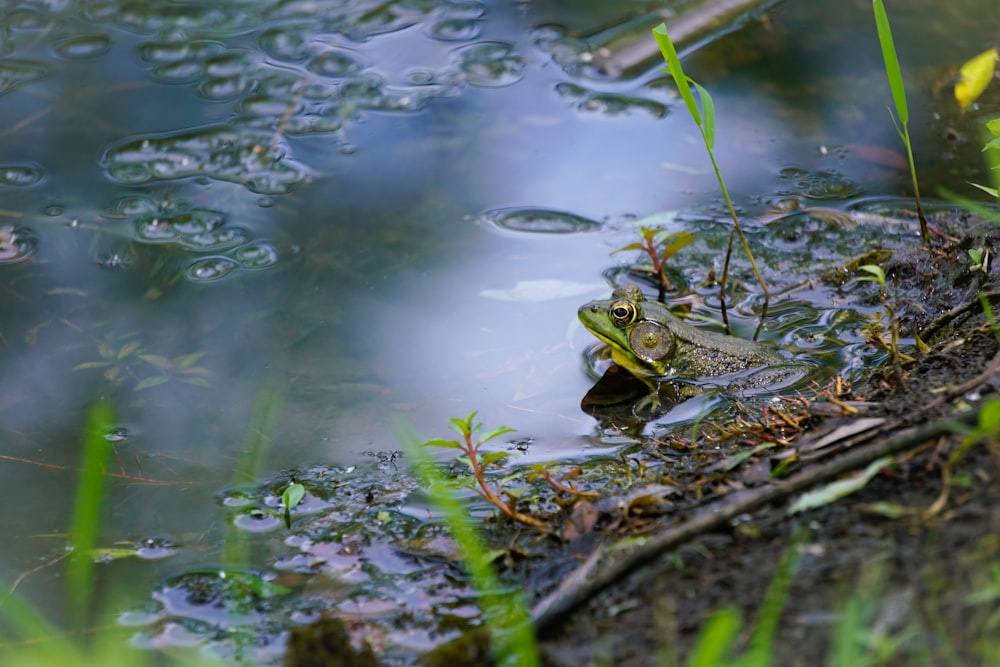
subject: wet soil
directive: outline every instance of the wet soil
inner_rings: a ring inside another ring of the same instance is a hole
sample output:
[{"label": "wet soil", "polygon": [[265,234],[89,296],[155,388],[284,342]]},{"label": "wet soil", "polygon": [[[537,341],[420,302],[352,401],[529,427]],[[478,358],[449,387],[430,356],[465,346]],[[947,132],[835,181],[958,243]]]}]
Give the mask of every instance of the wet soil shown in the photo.
[{"label": "wet soil", "polygon": [[[993,564],[1000,558],[1000,447],[994,434],[962,450],[962,444],[981,407],[1000,388],[1000,353],[979,295],[1000,308],[1000,277],[989,262],[984,270],[970,270],[968,248],[985,248],[992,257],[1000,243],[993,224],[952,210],[933,221],[944,237],[893,252],[881,262],[887,277],[888,298],[904,338],[918,336],[925,346],[904,348],[909,356],[870,371],[865,381],[828,387],[807,400],[793,399],[777,405],[757,423],[727,432],[674,466],[665,466],[660,483],[628,491],[628,495],[568,506],[561,517],[549,516],[563,541],[530,535],[502,522],[491,526],[494,542],[531,556],[506,572],[533,594],[544,665],[639,665],[684,663],[707,620],[722,607],[736,608],[745,622],[736,650],[746,647],[783,558],[797,561],[773,645],[775,665],[827,665],[840,629],[855,624],[848,637],[884,648],[887,664],[986,665],[998,656],[994,636],[1000,587]],[[864,468],[888,454],[890,458],[860,491],[810,510],[788,511],[804,489],[821,487]],[[479,631],[425,657],[422,664],[490,664]],[[286,665],[316,665],[314,646],[294,632]],[[610,550],[607,546],[630,538],[632,547]],[[650,452],[664,444],[649,438]]]},{"label": "wet soil", "polygon": [[[649,665],[657,655],[685,659],[705,621],[724,605],[737,608],[750,626],[758,615],[783,553],[796,552],[801,557],[776,635],[774,665],[826,665],[835,629],[850,601],[864,600],[863,635],[902,642],[890,664],[987,664],[997,651],[990,643],[997,601],[974,597],[990,587],[990,566],[1000,556],[999,451],[995,441],[974,446],[955,464],[947,463],[964,439],[943,425],[962,416],[966,421],[1000,385],[997,342],[984,317],[978,295],[985,292],[995,303],[998,280],[995,270],[970,272],[966,249],[997,246],[995,226],[958,213],[939,225],[958,242],[935,239],[930,245],[896,253],[882,265],[888,277],[890,299],[904,331],[919,332],[930,348],[905,367],[901,382],[888,364],[850,392],[864,415],[827,415],[829,406],[815,402],[790,448],[806,452],[823,434],[863,418],[886,417],[893,426],[855,448],[917,428],[934,435],[911,444],[861,491],[815,510],[789,515],[787,509],[796,496],[785,497],[646,563],[571,612],[542,635],[549,664]],[[745,473],[729,484],[731,493],[755,485]],[[657,530],[666,530],[687,519],[679,510]],[[754,445],[751,438],[741,435],[743,446]],[[684,510],[696,515],[701,502]],[[761,463],[773,472],[774,460]],[[742,465],[753,469],[752,458]]]}]

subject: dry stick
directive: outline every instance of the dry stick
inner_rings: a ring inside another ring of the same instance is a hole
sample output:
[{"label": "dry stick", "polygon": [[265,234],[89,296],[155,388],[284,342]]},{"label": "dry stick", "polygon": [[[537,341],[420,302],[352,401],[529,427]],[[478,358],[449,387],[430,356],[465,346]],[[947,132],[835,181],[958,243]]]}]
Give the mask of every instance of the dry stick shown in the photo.
[{"label": "dry stick", "polygon": [[[567,577],[562,585],[535,605],[531,614],[539,635],[555,627],[560,619],[604,589],[655,558],[700,535],[727,526],[734,518],[795,494],[822,482],[862,467],[879,458],[899,452],[941,435],[954,432],[956,424],[970,425],[976,422],[978,413],[971,411],[918,428],[911,428],[887,439],[856,447],[832,460],[755,490],[739,492],[732,497],[709,505],[687,522],[656,535],[595,574],[591,574],[600,559],[592,555],[578,570]],[[905,425],[910,419],[924,415],[955,397],[969,391],[1000,372],[1000,352],[980,375],[954,388],[922,408],[883,426],[873,433],[865,432],[851,438],[845,438],[845,442],[860,442],[885,435]]]}]

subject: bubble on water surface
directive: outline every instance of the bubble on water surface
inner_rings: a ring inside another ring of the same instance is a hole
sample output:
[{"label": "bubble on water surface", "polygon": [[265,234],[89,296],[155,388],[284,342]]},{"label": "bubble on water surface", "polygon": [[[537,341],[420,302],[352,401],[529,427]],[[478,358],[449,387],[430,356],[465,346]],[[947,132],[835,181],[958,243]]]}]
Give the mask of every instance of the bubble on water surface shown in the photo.
[{"label": "bubble on water surface", "polygon": [[512,53],[513,46],[500,42],[480,42],[456,49],[453,53],[466,82],[473,86],[492,87],[500,87],[514,84],[523,77],[525,63],[521,57]]},{"label": "bubble on water surface", "polygon": [[441,41],[467,41],[477,38],[481,33],[481,23],[475,19],[445,18],[428,25],[425,32],[428,36]]},{"label": "bubble on water surface", "polygon": [[343,49],[330,49],[317,55],[308,62],[306,66],[311,72],[327,77],[339,78],[359,72],[364,67],[355,55]]},{"label": "bubble on water surface", "polygon": [[278,529],[284,527],[284,521],[270,512],[266,512],[259,510],[254,510],[247,513],[235,517],[234,524],[237,528],[251,532],[260,533],[273,531]]},{"label": "bubble on water surface", "polygon": [[110,50],[112,42],[109,36],[100,34],[71,36],[60,40],[54,44],[55,53],[64,59],[84,59],[98,57]]},{"label": "bubble on water surface", "polygon": [[577,109],[582,112],[589,113],[595,113],[606,116],[626,116],[635,111],[642,111],[648,113],[657,118],[661,118],[667,115],[668,107],[660,102],[632,96],[620,94],[596,92],[579,85],[568,83],[560,83],[555,88],[557,93],[563,98],[575,103]]},{"label": "bubble on water surface", "polygon": [[204,75],[204,69],[201,63],[197,61],[184,61],[165,64],[154,68],[150,73],[152,78],[163,83],[173,84],[190,83],[197,81]]},{"label": "bubble on water surface", "polygon": [[62,215],[65,209],[63,206],[54,204],[45,207],[43,212],[46,216],[55,217]]},{"label": "bubble on water surface", "polygon": [[824,170],[816,171],[795,167],[788,167],[781,170],[779,175],[782,180],[790,184],[791,188],[782,188],[778,190],[777,194],[784,196],[802,195],[814,199],[828,200],[832,199],[845,200],[860,194],[863,190],[855,184],[835,170]]},{"label": "bubble on water surface", "polygon": [[42,179],[43,173],[42,168],[36,165],[24,164],[0,164],[0,186],[19,187],[23,187],[33,185]]},{"label": "bubble on water surface", "polygon": [[593,231],[601,228],[598,222],[567,212],[538,208],[502,208],[483,212],[479,219],[486,223],[508,231],[556,234],[576,233]]},{"label": "bubble on water surface", "polygon": [[222,256],[214,256],[201,259],[191,264],[186,271],[186,276],[191,280],[197,282],[209,282],[221,279],[240,266],[235,260]]},{"label": "bubble on water surface", "polygon": [[146,62],[157,64],[168,64],[196,60],[200,61],[219,55],[225,51],[224,45],[219,42],[202,40],[181,39],[174,41],[153,41],[143,43],[139,48],[139,56]]},{"label": "bubble on water surface", "polygon": [[309,56],[311,51],[309,43],[305,36],[312,30],[312,26],[305,24],[290,24],[270,27],[263,31],[258,40],[259,45],[268,55],[279,60],[298,62],[304,60]]},{"label": "bubble on water surface", "polygon": [[0,61],[0,95],[10,91],[21,85],[43,78],[48,73],[48,69],[43,63],[27,60],[5,58]]},{"label": "bubble on water surface", "polygon": [[18,263],[27,259],[35,253],[37,246],[37,242],[33,234],[25,228],[17,228],[10,226],[0,226],[0,264],[11,264]]},{"label": "bubble on water surface", "polygon": [[254,241],[236,249],[232,254],[233,258],[240,263],[241,267],[253,269],[270,267],[277,263],[279,259],[279,255],[276,249],[272,245],[265,241]]},{"label": "bubble on water surface", "polygon": [[184,247],[192,250],[204,252],[209,251],[217,251],[247,243],[250,239],[250,233],[245,229],[238,227],[227,227],[227,228],[201,233],[191,236],[182,236],[178,240]]},{"label": "bubble on water surface", "polygon": [[156,560],[166,558],[174,555],[177,551],[177,547],[168,540],[161,538],[149,538],[139,541],[136,547],[136,556],[143,559],[150,560]]},{"label": "bubble on water surface", "polygon": [[120,142],[107,149],[102,160],[102,165],[112,179],[123,183],[137,185],[159,180],[173,180],[188,177],[206,177],[240,184],[259,194],[287,194],[307,178],[308,172],[304,166],[284,156],[286,150],[282,149],[273,155],[270,149],[274,133],[256,129],[216,125],[165,135],[140,136]]},{"label": "bubble on water surface", "polygon": [[130,433],[126,427],[114,427],[105,433],[105,440],[112,442],[122,442],[129,438]]}]

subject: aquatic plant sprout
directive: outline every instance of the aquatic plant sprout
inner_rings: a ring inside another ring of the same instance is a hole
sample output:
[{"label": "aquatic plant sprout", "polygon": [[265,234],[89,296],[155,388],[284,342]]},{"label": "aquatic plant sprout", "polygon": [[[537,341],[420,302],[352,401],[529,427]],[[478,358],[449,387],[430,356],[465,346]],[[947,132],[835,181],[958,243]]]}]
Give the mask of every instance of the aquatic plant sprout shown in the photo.
[{"label": "aquatic plant sprout", "polygon": [[897,132],[905,145],[914,192],[914,196],[920,225],[921,241],[926,244],[929,240],[928,225],[922,207],[911,142],[908,130],[908,122],[909,118],[904,85],[888,19],[882,0],[873,0],[873,7],[878,35],[882,51],[885,69],[898,119],[890,114]]},{"label": "aquatic plant sprout", "polygon": [[[734,226],[729,236],[720,286],[720,298],[722,319],[728,334],[730,330],[725,303],[725,292],[733,244],[733,235],[737,234],[763,292],[764,297],[759,321],[753,337],[756,340],[762,328],[768,309],[770,294],[765,281],[757,265],[741,226],[714,155],[715,133],[716,128],[714,103],[707,90],[685,74],[673,43],[668,34],[665,24],[661,23],[652,31],[663,57],[667,64],[665,71],[670,73],[689,112],[699,129]],[[692,87],[697,92],[701,107],[695,99]]]}]

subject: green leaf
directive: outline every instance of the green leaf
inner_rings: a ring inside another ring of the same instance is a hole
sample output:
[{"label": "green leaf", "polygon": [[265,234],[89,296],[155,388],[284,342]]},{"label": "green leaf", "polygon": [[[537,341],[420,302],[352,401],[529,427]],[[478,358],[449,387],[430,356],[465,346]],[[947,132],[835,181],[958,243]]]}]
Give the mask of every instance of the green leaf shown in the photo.
[{"label": "green leaf", "polygon": [[293,509],[298,506],[304,497],[306,492],[305,488],[301,483],[293,482],[286,487],[282,495],[282,502],[287,509]]},{"label": "green leaf", "polygon": [[970,182],[969,184],[973,186],[994,197],[1000,198],[1000,193],[999,195],[997,189]]},{"label": "green leaf", "polygon": [[86,362],[77,365],[73,367],[72,371],[77,371],[89,369],[105,368],[113,364],[110,362]]},{"label": "green leaf", "polygon": [[664,262],[666,261],[684,247],[690,244],[695,239],[695,234],[688,231],[682,231],[678,232],[670,233],[663,237],[662,241],[664,245],[661,251],[661,255]]},{"label": "green leaf", "polygon": [[141,381],[134,387],[135,391],[140,391],[160,385],[167,382],[169,378],[165,376],[152,376]]},{"label": "green leaf", "polygon": [[877,265],[864,265],[857,268],[872,275],[870,277],[866,276],[859,277],[858,280],[865,281],[865,280],[877,282],[880,286],[885,287],[885,275],[883,269]]},{"label": "green leaf", "polygon": [[205,355],[205,351],[179,356],[176,361],[179,368],[186,369],[190,367]]},{"label": "green leaf", "polygon": [[142,344],[138,341],[131,341],[123,346],[119,351],[117,357],[120,360],[135,353],[139,349]]},{"label": "green leaf", "polygon": [[427,447],[436,447],[449,448],[461,450],[465,450],[465,446],[454,440],[432,439],[422,443],[422,446]]},{"label": "green leaf", "polygon": [[873,0],[873,7],[878,35],[882,51],[887,76],[897,114],[901,123],[905,125],[908,121],[908,112],[904,86],[900,68],[895,49],[889,21],[882,0]]},{"label": "green leaf", "polygon": [[491,464],[502,461],[511,455],[507,452],[488,452],[481,455],[482,466],[485,467]]},{"label": "green leaf", "polygon": [[166,370],[170,368],[171,364],[170,360],[160,355],[148,354],[138,355],[140,359],[162,370]]},{"label": "green leaf", "polygon": [[284,521],[287,528],[291,528],[291,510],[295,508],[301,501],[305,494],[305,488],[302,484],[295,482],[291,482],[285,489],[282,495],[282,501],[284,508]]},{"label": "green leaf", "polygon": [[988,130],[992,135],[996,137],[1000,137],[1000,118],[996,118],[986,122],[985,125]]},{"label": "green leaf", "polygon": [[635,242],[637,243],[632,243],[613,250],[610,252],[614,253],[627,251],[638,250],[644,250],[645,248],[641,243]]},{"label": "green leaf", "polygon": [[891,463],[891,457],[884,457],[869,464],[865,470],[851,477],[833,482],[819,489],[804,494],[788,508],[788,514],[806,511],[830,504],[839,500],[864,488],[874,476]]},{"label": "green leaf", "polygon": [[478,424],[472,424],[477,414],[476,410],[464,418],[453,418],[449,420],[452,428],[464,436],[469,435],[480,428]]},{"label": "green leaf", "polygon": [[693,80],[689,79],[690,83],[695,87],[702,105],[702,111],[704,122],[702,129],[707,146],[710,151],[714,149],[716,126],[716,119],[714,107],[714,103],[710,94],[705,88]]},{"label": "green leaf", "polygon": [[685,74],[673,43],[667,32],[665,24],[661,23],[652,31],[662,55],[668,66],[667,71],[673,76],[679,92],[696,124],[700,127],[702,126],[702,117],[688,83],[688,78]]},{"label": "green leaf", "polygon": [[515,429],[510,428],[505,426],[501,426],[485,434],[479,440],[480,444],[488,441],[501,435],[515,432]]}]

